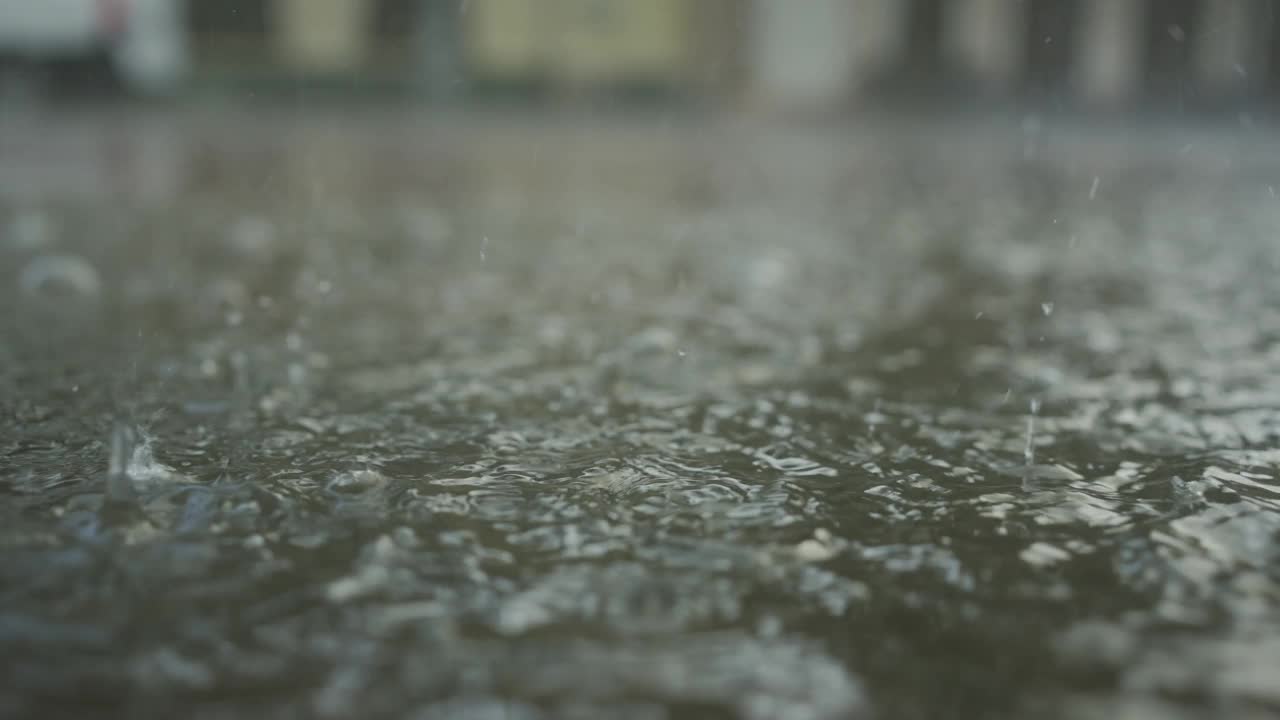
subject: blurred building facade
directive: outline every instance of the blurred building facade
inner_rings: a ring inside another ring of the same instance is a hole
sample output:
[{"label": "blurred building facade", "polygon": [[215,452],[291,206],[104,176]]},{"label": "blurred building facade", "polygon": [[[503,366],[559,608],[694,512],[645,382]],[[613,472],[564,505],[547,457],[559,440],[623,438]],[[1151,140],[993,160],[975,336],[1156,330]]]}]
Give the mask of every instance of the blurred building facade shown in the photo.
[{"label": "blurred building facade", "polygon": [[[382,88],[441,97],[504,93],[549,98],[623,92],[648,97],[675,97],[780,110],[847,108],[876,97],[1005,99],[1038,98],[1066,105],[1113,107],[1153,101],[1189,106],[1280,99],[1280,0],[106,0],[79,0],[86,3],[168,5],[169,11],[148,17],[180,18],[134,34],[180,33],[180,39],[151,45],[181,48],[187,79],[196,84],[237,84],[275,80],[347,88]],[[0,0],[0,26],[22,6],[49,0]]]}]

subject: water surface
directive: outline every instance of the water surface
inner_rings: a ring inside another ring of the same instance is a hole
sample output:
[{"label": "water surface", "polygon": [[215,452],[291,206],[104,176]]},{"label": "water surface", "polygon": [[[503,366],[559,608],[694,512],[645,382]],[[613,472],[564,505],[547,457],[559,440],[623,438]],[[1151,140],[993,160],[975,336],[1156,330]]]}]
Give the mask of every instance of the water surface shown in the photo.
[{"label": "water surface", "polygon": [[1280,710],[1280,448],[1280,340],[1278,164],[1258,138],[1006,127],[851,128],[813,133],[692,123],[550,127],[386,117],[258,118],[115,117],[56,123],[9,117],[0,131],[14,159],[0,175],[0,398],[0,708],[4,713],[75,716],[491,718],[1264,717]]}]

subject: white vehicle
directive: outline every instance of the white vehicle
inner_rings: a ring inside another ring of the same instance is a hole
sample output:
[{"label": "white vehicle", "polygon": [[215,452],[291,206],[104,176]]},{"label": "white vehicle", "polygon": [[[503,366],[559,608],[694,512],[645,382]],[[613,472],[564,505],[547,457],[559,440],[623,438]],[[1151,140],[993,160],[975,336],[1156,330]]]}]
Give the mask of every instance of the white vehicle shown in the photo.
[{"label": "white vehicle", "polygon": [[187,56],[181,0],[0,0],[0,56],[33,61],[44,61],[106,55],[116,73],[130,90],[146,94],[163,94],[175,89],[187,73]]}]

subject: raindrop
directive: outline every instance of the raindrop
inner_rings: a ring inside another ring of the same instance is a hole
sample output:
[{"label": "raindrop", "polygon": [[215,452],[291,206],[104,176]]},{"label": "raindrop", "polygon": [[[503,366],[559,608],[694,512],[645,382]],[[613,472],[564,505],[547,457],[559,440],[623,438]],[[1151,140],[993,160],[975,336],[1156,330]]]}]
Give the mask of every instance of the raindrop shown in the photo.
[{"label": "raindrop", "polygon": [[200,364],[200,372],[207,377],[216,377],[219,373],[220,369],[216,358],[208,357],[202,360]]},{"label": "raindrop", "polygon": [[237,220],[231,228],[229,234],[230,245],[237,252],[245,256],[251,257],[265,255],[272,251],[276,243],[276,230],[274,224],[262,218],[245,216]]},{"label": "raindrop", "polygon": [[127,425],[119,424],[113,428],[109,443],[108,471],[106,482],[106,496],[111,501],[125,501],[133,498],[134,490],[129,471],[129,465],[132,459],[136,444],[135,432]]},{"label": "raindrop", "polygon": [[352,472],[339,474],[329,482],[328,487],[331,491],[346,493],[361,493],[382,485],[386,482],[385,476],[375,470],[369,469],[363,469]]},{"label": "raindrop", "polygon": [[78,296],[85,297],[98,295],[101,290],[101,281],[98,273],[92,265],[82,257],[74,255],[44,255],[34,259],[22,270],[19,283],[23,291],[32,295],[69,296]]},{"label": "raindrop", "polygon": [[1023,561],[1037,567],[1046,567],[1068,560],[1072,557],[1069,552],[1045,542],[1035,542],[1021,552],[1020,557]]},{"label": "raindrop", "polygon": [[1089,199],[1091,200],[1095,199],[1100,183],[1100,176],[1094,176],[1089,192]]},{"label": "raindrop", "polygon": [[1038,398],[1033,398],[1030,402],[1030,413],[1027,420],[1027,426],[1026,441],[1024,451],[1024,456],[1026,463],[1029,467],[1034,464],[1035,455],[1034,442],[1035,423],[1036,417],[1040,408],[1040,402]]},{"label": "raindrop", "polygon": [[759,620],[757,624],[757,634],[762,637],[769,638],[774,638],[781,634],[783,627],[782,622],[776,616],[768,615]]},{"label": "raindrop", "polygon": [[110,439],[110,451],[108,461],[108,471],[111,476],[127,474],[128,462],[132,455],[134,444],[134,433],[127,425],[117,425],[113,429]]},{"label": "raindrop", "polygon": [[830,559],[837,554],[837,550],[833,545],[818,538],[802,540],[795,548],[795,555],[801,562],[810,563],[819,563]]},{"label": "raindrop", "polygon": [[248,395],[251,390],[251,381],[249,363],[249,358],[244,352],[235,351],[228,358],[231,369],[231,375],[233,387],[236,393],[240,395]]},{"label": "raindrop", "polygon": [[31,210],[20,213],[10,221],[8,235],[13,245],[20,249],[33,249],[46,246],[51,242],[53,234],[53,228],[47,213]]},{"label": "raindrop", "polygon": [[1054,302],[1044,302],[1040,304],[1043,313],[1046,317],[1052,315],[1054,308]]}]

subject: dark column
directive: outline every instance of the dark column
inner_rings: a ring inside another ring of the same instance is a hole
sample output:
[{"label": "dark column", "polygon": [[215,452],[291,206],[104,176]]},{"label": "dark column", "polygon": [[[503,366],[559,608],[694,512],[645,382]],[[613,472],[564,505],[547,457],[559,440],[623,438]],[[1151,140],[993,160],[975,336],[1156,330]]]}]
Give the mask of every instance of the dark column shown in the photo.
[{"label": "dark column", "polygon": [[908,4],[905,26],[906,26],[905,39],[906,64],[911,75],[918,79],[933,78],[942,72],[942,58],[941,54],[944,16],[943,0],[907,0]]},{"label": "dark column", "polygon": [[1195,100],[1194,42],[1197,37],[1200,5],[1200,0],[1147,0],[1143,42],[1143,76],[1144,91],[1150,99],[1180,107]]},{"label": "dark column", "polygon": [[1268,102],[1275,104],[1280,102],[1280,0],[1267,0],[1263,15],[1263,21],[1266,25],[1263,35],[1267,44],[1265,57],[1266,67],[1266,79],[1265,92]]},{"label": "dark column", "polygon": [[1078,45],[1077,39],[1082,15],[1081,3],[1077,0],[1027,0],[1027,36],[1025,77],[1028,90],[1035,95],[1046,94],[1059,94],[1067,91]]}]

